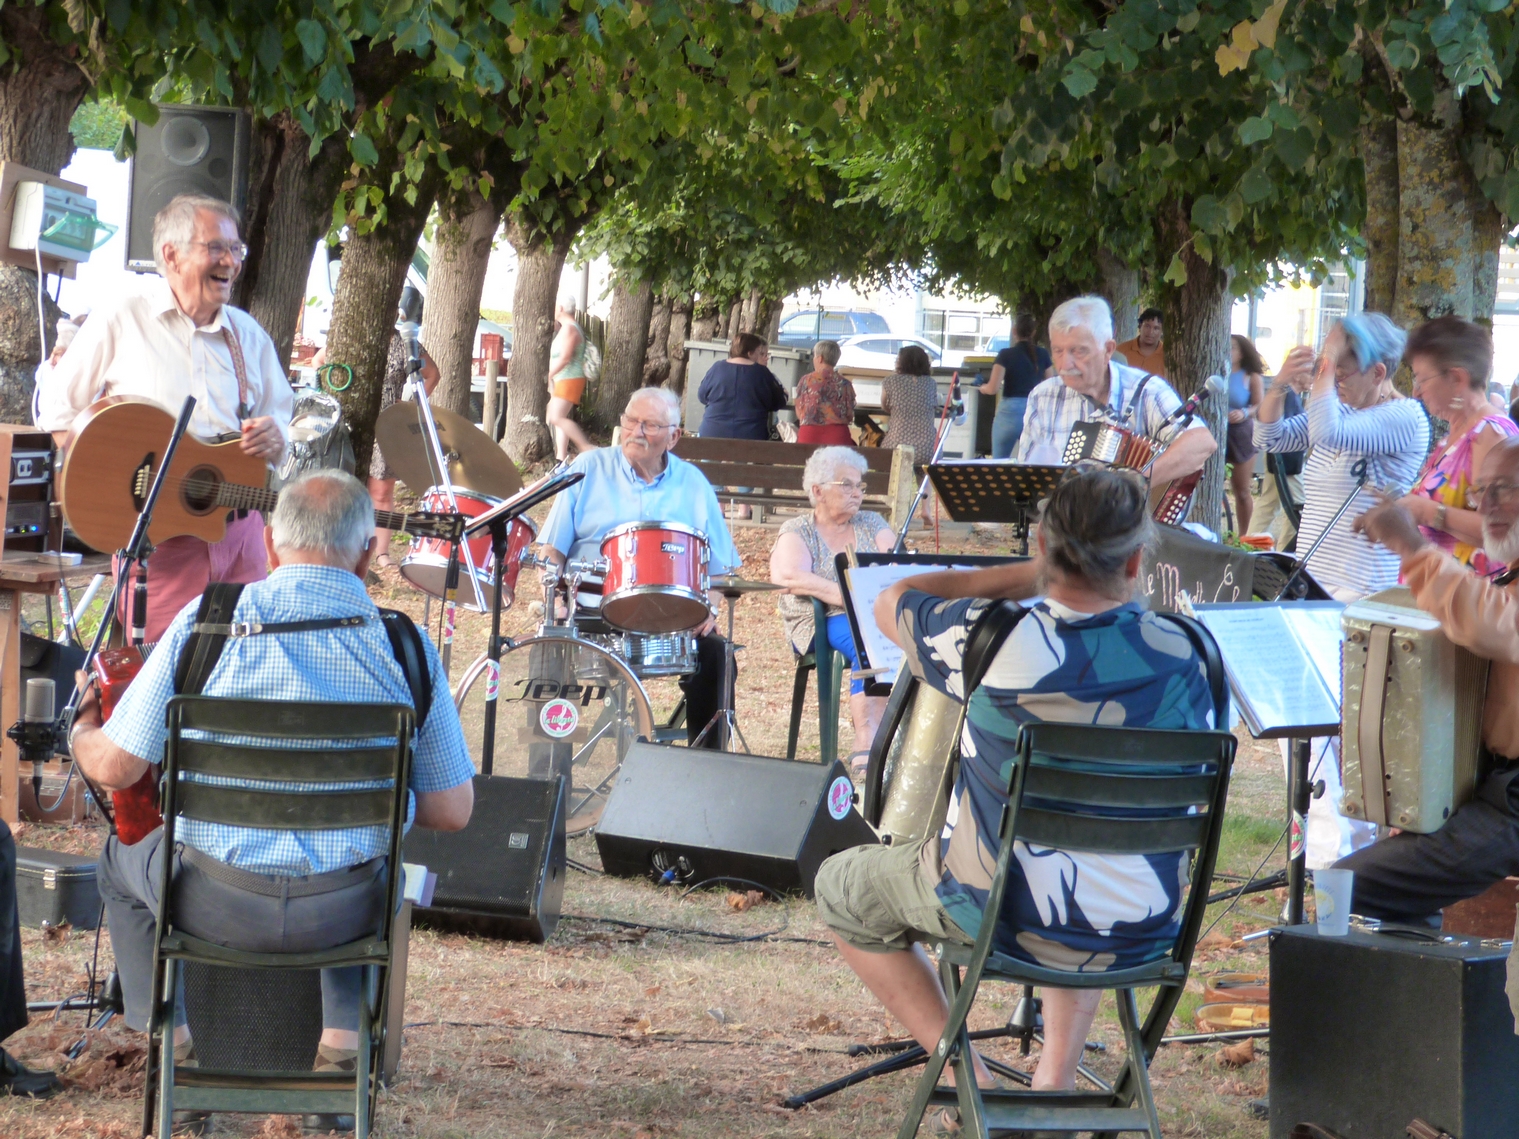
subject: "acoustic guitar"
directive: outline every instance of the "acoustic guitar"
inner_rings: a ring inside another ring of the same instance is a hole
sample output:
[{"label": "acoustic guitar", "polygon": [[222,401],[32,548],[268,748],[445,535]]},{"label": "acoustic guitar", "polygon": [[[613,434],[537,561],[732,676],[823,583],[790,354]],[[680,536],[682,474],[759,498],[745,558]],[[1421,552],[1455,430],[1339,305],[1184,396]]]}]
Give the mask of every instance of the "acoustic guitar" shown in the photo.
[{"label": "acoustic guitar", "polygon": [[[143,508],[176,418],[154,403],[135,397],[111,397],[97,401],[78,416],[64,443],[59,488],[65,520],[82,542],[101,552],[125,547]],[[148,536],[156,545],[176,536],[194,536],[212,544],[224,538],[231,511],[241,509],[259,510],[268,515],[276,507],[278,492],[266,488],[268,471],[264,460],[243,453],[237,439],[209,444],[186,434],[178,447],[151,520]],[[409,514],[376,510],[376,527],[452,542],[460,539],[464,520],[460,515],[420,512]]]}]

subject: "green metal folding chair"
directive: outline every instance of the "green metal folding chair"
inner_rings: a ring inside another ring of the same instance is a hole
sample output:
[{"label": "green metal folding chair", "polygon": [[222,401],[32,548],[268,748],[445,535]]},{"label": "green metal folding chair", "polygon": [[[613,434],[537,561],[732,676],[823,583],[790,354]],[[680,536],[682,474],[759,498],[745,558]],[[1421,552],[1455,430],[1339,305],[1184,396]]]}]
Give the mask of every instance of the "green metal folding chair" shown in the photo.
[{"label": "green metal folding chair", "polygon": [[[1102,1136],[1133,1130],[1162,1139],[1148,1067],[1184,989],[1213,875],[1236,739],[1231,734],[1043,723],[1023,726],[1017,741],[1017,757],[1000,829],[1000,852],[976,944],[938,943],[941,976],[952,1007],[947,1026],[924,1071],[898,1139],[912,1139],[929,1105],[958,1106],[964,1136],[986,1138],[992,1130],[1089,1131]],[[1161,958],[1145,965],[1096,973],[1076,973],[1037,966],[991,953],[996,914],[1002,913],[1015,841],[1068,850],[1128,856],[1190,850],[1194,857],[1177,940]],[[1114,989],[1127,1052],[1124,1068],[1112,1091],[980,1090],[973,1075],[967,1019],[981,982],[990,980],[1072,989]],[[1157,985],[1156,997],[1141,1026],[1134,989]],[[953,1064],[956,1087],[938,1086],[945,1063]]]},{"label": "green metal folding chair", "polygon": [[846,659],[828,644],[826,629],[826,607],[820,599],[813,598],[814,622],[814,638],[811,650],[798,657],[794,679],[788,739],[787,758],[795,760],[804,708],[809,672],[816,672],[818,692],[820,751],[821,762],[829,767],[838,758],[838,728],[840,712],[840,684]]},{"label": "green metal folding chair", "polygon": [[[407,705],[294,703],[179,696],[169,702],[163,780],[164,852],[172,851],[179,818],[275,830],[318,830],[381,825],[390,829],[383,922],[375,935],[329,949],[294,953],[248,952],[216,944],[178,929],[173,908],[172,859],[164,857],[155,946],[153,1001],[149,1024],[143,1131],[158,1136],[170,1139],[173,1110],[293,1114],[353,1112],[356,1139],[366,1139],[372,1122],[383,1056],[394,916],[401,874],[401,845],[410,770],[414,712]],[[174,1065],[171,1039],[178,976],[185,961],[245,969],[311,969],[357,966],[364,968],[357,1069],[354,1073],[235,1071]],[[301,784],[344,782],[375,784],[373,790],[339,791],[308,787],[298,792],[256,791],[184,779],[188,775]],[[319,741],[330,746],[318,749],[288,747],[290,740]],[[211,740],[186,733],[215,733]],[[215,742],[235,737],[239,743]]]}]

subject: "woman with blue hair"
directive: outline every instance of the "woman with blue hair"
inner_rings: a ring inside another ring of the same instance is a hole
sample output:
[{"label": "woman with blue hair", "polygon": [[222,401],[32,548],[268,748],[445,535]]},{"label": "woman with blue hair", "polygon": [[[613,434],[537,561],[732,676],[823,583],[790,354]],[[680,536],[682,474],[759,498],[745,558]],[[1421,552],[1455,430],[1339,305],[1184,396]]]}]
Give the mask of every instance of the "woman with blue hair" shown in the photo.
[{"label": "woman with blue hair", "polygon": [[[1377,488],[1385,488],[1400,496],[1414,484],[1428,448],[1429,423],[1421,405],[1395,391],[1391,379],[1401,362],[1407,337],[1389,318],[1375,312],[1346,317],[1331,330],[1316,361],[1311,347],[1293,348],[1258,408],[1254,443],[1270,453],[1311,450],[1303,468],[1304,499],[1296,549],[1305,552],[1318,540],[1347,497],[1355,493],[1355,502],[1339,519],[1307,564],[1310,572],[1336,599],[1347,603],[1398,584],[1399,557],[1354,532],[1352,524],[1359,515],[1378,504]],[[1308,866],[1322,869],[1375,840],[1375,826],[1345,818],[1341,812],[1343,792],[1337,743],[1332,739],[1318,753],[1309,780],[1323,780],[1324,794],[1311,801],[1306,829]],[[1288,390],[1310,394],[1306,413],[1284,418],[1283,406]],[[1365,461],[1366,482],[1357,489],[1359,463]]]},{"label": "woman with blue hair", "polygon": [[[1296,548],[1306,552],[1318,539],[1357,484],[1358,463],[1365,459],[1367,479],[1349,510],[1343,514],[1308,563],[1308,572],[1339,600],[1349,602],[1398,584],[1399,558],[1352,531],[1355,518],[1378,504],[1377,487],[1403,494],[1414,484],[1428,449],[1429,421],[1417,401],[1406,399],[1393,388],[1392,377],[1402,358],[1407,335],[1381,313],[1363,313],[1345,318],[1331,330],[1316,361],[1311,347],[1293,348],[1259,405],[1254,435],[1255,444],[1271,453],[1312,449],[1303,471],[1304,499]],[[1289,389],[1309,394],[1307,413],[1283,419],[1283,402]]]}]

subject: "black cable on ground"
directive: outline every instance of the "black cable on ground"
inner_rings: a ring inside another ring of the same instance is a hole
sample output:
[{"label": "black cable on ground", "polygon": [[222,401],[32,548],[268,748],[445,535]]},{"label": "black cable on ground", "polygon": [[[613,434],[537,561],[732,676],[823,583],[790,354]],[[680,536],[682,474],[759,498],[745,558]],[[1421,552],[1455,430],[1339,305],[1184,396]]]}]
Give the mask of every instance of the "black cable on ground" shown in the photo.
[{"label": "black cable on ground", "polygon": [[574,859],[566,858],[566,867],[594,876],[604,876],[605,871],[580,862]]},{"label": "black cable on ground", "polygon": [[[442,1020],[403,1023],[403,1029],[431,1027],[454,1027],[525,1031],[538,1031],[627,1042],[645,1041],[670,1044],[721,1046],[740,1046],[758,1048],[779,1048],[794,1052],[797,1047],[784,1041],[761,1041],[738,1039],[693,1038],[654,1033],[638,1035],[538,1025],[528,1025]],[[846,1054],[844,1049],[805,1046],[803,1050],[817,1053]]]},{"label": "black cable on ground", "polygon": [[[637,929],[680,936],[698,936],[725,942],[748,942],[756,939],[752,937],[690,927],[665,926],[647,922],[631,921],[584,914],[561,913],[560,921],[576,921],[594,924],[608,924],[624,928]],[[795,943],[830,947],[832,943],[821,939],[797,937],[784,937],[772,935],[759,935],[769,940],[779,943]]]},{"label": "black cable on ground", "polygon": [[[1198,943],[1207,937],[1223,918],[1229,914],[1237,904],[1244,892],[1236,892],[1229,904],[1209,925],[1197,939]],[[1280,846],[1282,841],[1288,834],[1289,826],[1285,826],[1273,845],[1249,877],[1249,881],[1253,883],[1263,867],[1271,858]]]}]

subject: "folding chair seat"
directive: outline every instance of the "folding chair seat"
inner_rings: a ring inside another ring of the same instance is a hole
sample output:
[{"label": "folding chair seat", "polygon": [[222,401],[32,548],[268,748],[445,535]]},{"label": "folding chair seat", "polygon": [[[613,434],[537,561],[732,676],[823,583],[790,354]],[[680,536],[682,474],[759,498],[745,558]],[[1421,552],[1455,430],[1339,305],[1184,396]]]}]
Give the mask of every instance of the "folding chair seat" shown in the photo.
[{"label": "folding chair seat", "polygon": [[809,672],[815,672],[817,677],[819,718],[820,756],[823,765],[831,765],[838,757],[838,730],[840,711],[840,682],[844,672],[845,658],[828,644],[826,630],[826,607],[820,599],[813,598],[814,636],[810,650],[798,656],[794,678],[787,751],[787,759],[795,759],[805,701]]},{"label": "folding chair seat", "polygon": [[[235,826],[304,831],[372,826],[388,827],[387,871],[381,923],[373,935],[327,949],[283,953],[253,952],[227,947],[188,933],[177,925],[171,886],[173,859],[164,857],[154,954],[153,1002],[149,1021],[143,1133],[169,1139],[174,1110],[292,1114],[354,1114],[356,1139],[366,1139],[371,1125],[383,1060],[396,905],[401,879],[401,840],[408,793],[414,713],[407,705],[300,703],[179,696],[170,701],[163,771],[164,851],[172,850],[180,818]],[[179,973],[190,962],[238,969],[303,970],[355,966],[364,968],[356,1072],[249,1071],[175,1065],[171,1041]],[[298,791],[252,790],[206,782],[207,778],[269,781],[301,787]],[[364,790],[330,790],[320,784],[359,784]]]},{"label": "folding chair seat", "polygon": [[[965,1135],[986,1137],[993,1130],[1089,1131],[1100,1137],[1133,1130],[1160,1139],[1160,1127],[1147,1069],[1185,986],[1212,879],[1236,741],[1231,733],[1041,723],[1022,726],[999,834],[1000,848],[983,920],[974,945],[937,942],[940,973],[952,1007],[947,1026],[923,1074],[898,1137],[912,1139],[928,1106],[958,1106]],[[1015,842],[1115,856],[1192,852],[1192,866],[1175,942],[1150,963],[1104,972],[1072,972],[1039,966],[992,952],[997,914],[1001,914]],[[1112,1091],[985,1090],[978,1087],[969,1061],[971,1044],[966,1022],[981,984],[987,980],[1072,989],[1114,989],[1127,1052],[1124,1068]],[[1153,1003],[1141,1024],[1134,990],[1157,986]],[[938,1085],[945,1063],[953,1065],[956,1087]]]}]

